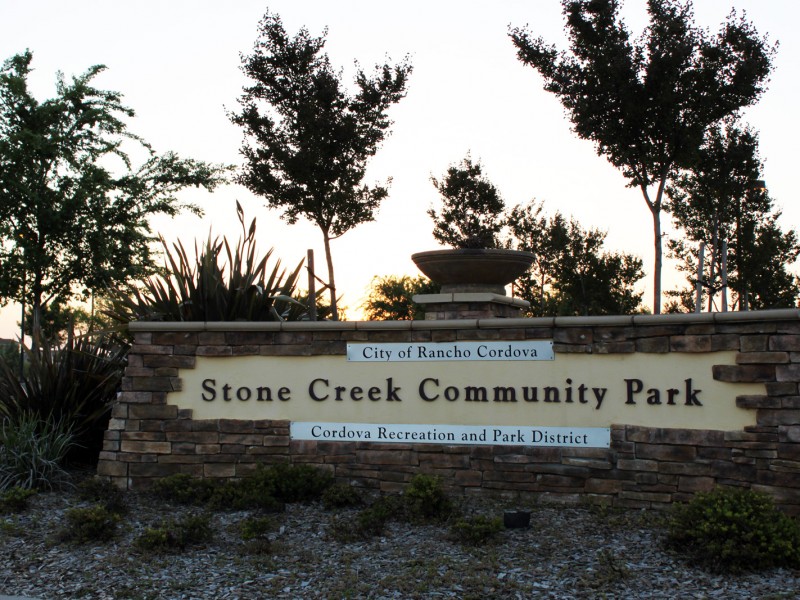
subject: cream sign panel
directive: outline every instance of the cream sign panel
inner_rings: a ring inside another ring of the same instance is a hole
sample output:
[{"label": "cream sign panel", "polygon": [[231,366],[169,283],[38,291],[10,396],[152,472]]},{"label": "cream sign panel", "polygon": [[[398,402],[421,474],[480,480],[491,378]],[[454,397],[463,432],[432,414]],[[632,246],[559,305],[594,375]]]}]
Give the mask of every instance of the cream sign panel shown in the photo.
[{"label": "cream sign panel", "polygon": [[[736,408],[735,396],[765,394],[764,384],[731,384],[713,380],[712,365],[734,364],[735,352],[691,354],[627,354],[605,355],[561,354],[551,358],[541,347],[529,360],[460,359],[402,360],[363,360],[364,348],[358,347],[363,359],[349,360],[345,356],[275,357],[197,357],[196,368],[181,370],[182,390],[168,394],[168,403],[193,411],[193,419],[284,419],[292,422],[534,427],[601,428],[616,424],[689,429],[739,430],[755,423],[755,412]],[[499,349],[510,347],[507,341]]]}]

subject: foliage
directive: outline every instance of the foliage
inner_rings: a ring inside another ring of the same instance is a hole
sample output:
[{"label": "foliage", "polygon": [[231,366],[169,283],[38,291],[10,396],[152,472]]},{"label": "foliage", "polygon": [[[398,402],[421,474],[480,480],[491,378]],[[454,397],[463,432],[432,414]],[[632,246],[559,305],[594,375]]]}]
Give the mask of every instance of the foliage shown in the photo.
[{"label": "foliage", "polygon": [[75,444],[96,455],[102,444],[102,436],[107,424],[111,406],[119,389],[129,347],[106,337],[90,338],[82,337],[63,348],[54,348],[44,345],[36,349],[25,349],[27,364],[24,378],[20,381],[18,367],[0,362],[0,414],[13,417],[22,414],[31,414],[42,420],[62,423],[72,432]]},{"label": "foliage", "polygon": [[288,36],[278,15],[266,13],[259,25],[259,37],[251,54],[242,57],[242,70],[253,83],[243,89],[240,113],[231,115],[231,121],[243,128],[246,137],[242,149],[246,167],[237,180],[254,193],[265,198],[269,207],[283,209],[283,218],[293,225],[301,216],[318,226],[322,234],[327,262],[332,316],[337,319],[337,301],[330,242],[357,225],[371,220],[379,204],[388,194],[386,187],[362,185],[368,159],[376,153],[391,124],[387,116],[388,108],[403,98],[411,66],[407,64],[377,66],[372,77],[359,68],[355,77],[357,93],[352,96],[342,89],[341,74],[336,72],[323,51],[326,36],[312,37],[304,27],[293,37]]},{"label": "foliage", "polygon": [[342,516],[332,520],[328,535],[334,540],[345,543],[372,538],[383,534],[387,523],[393,519],[404,519],[406,515],[404,499],[400,496],[394,495],[381,496],[373,503],[359,511],[355,516],[351,515]]},{"label": "foliage", "polygon": [[[681,175],[668,190],[675,225],[683,229],[684,237],[668,242],[672,255],[680,260],[679,269],[687,273],[688,289],[668,294],[681,299],[686,309],[693,310],[700,242],[705,245],[702,288],[709,310],[727,308],[727,291],[731,291],[731,305],[743,310],[750,308],[778,308],[795,306],[800,289],[796,277],[786,269],[800,255],[800,246],[795,231],[782,232],[777,223],[780,213],[773,210],[772,201],[760,180],[763,167],[758,154],[758,137],[750,128],[741,129],[733,120],[709,129],[693,169]],[[724,304],[716,304],[718,296]]]},{"label": "foliage", "polygon": [[189,515],[179,520],[170,519],[163,521],[158,527],[149,527],[134,540],[134,546],[142,552],[155,552],[159,553],[186,549],[187,546],[196,545],[208,542],[213,539],[210,516],[204,515]]},{"label": "foliage", "polygon": [[453,523],[450,529],[451,536],[462,544],[476,546],[483,545],[495,541],[503,528],[502,521],[499,517],[489,517],[482,515],[459,519]]},{"label": "foliage", "polygon": [[568,112],[576,135],[595,143],[598,154],[603,155],[628,179],[630,186],[639,188],[653,219],[654,251],[654,313],[660,313],[662,256],[660,219],[663,208],[665,187],[678,169],[691,166],[707,128],[755,102],[763,92],[775,52],[747,21],[732,13],[715,36],[694,25],[691,4],[673,0],[648,0],[649,24],[642,36],[633,41],[619,14],[621,3],[616,0],[562,0],[571,49],[563,53],[520,28],[509,31],[520,60],[536,69],[545,80],[545,89],[555,95]]},{"label": "foliage", "polygon": [[408,485],[404,488],[403,497],[408,518],[415,522],[440,521],[445,520],[454,514],[455,507],[443,488],[441,478],[421,473],[412,477]]},{"label": "foliage", "polygon": [[32,412],[20,412],[10,416],[4,417],[0,426],[0,491],[16,487],[28,489],[51,489],[64,481],[67,475],[62,466],[64,458],[74,443],[74,436],[70,426],[66,420],[58,420],[52,416],[44,420]]},{"label": "foliage", "polygon": [[439,293],[441,286],[423,276],[416,277],[387,275],[387,276],[373,278],[369,295],[363,306],[367,320],[412,320],[424,318],[424,311],[421,306],[413,302],[413,295]]},{"label": "foliage", "polygon": [[118,514],[110,511],[105,506],[99,505],[88,507],[76,507],[67,510],[65,514],[66,524],[57,534],[59,540],[79,544],[108,541],[114,538],[120,518]]},{"label": "foliage", "polygon": [[[174,215],[184,209],[200,214],[199,207],[179,202],[176,193],[189,186],[202,186],[209,190],[225,180],[226,168],[179,157],[172,152],[157,156],[145,142],[128,131],[125,121],[135,113],[123,104],[121,93],[93,88],[93,81],[106,67],[94,66],[68,82],[60,74],[54,98],[39,102],[27,88],[33,55],[28,51],[6,60],[0,70],[0,252],[0,300],[17,299],[33,307],[34,318],[38,321],[43,307],[52,301],[61,302],[136,279],[152,270],[150,216],[156,214]],[[148,152],[149,158],[135,170],[126,145]]]},{"label": "foliage", "polygon": [[504,202],[497,189],[483,174],[483,169],[480,162],[473,163],[468,154],[459,165],[451,165],[441,181],[432,177],[431,181],[441,196],[442,204],[441,213],[432,208],[427,211],[435,224],[433,235],[437,242],[457,248],[495,248],[499,246],[499,234],[503,227]]},{"label": "foliage", "polygon": [[602,251],[606,234],[598,229],[584,230],[573,218],[568,222],[559,212],[549,218],[542,215],[543,205],[532,203],[515,207],[509,212],[508,223],[510,237],[507,243],[515,248],[532,252],[535,258],[531,270],[515,282],[515,293],[531,303],[530,316],[631,314],[640,310],[641,293],[634,290],[635,284],[643,277],[641,260],[629,254]]},{"label": "foliage", "polygon": [[109,480],[101,477],[95,476],[84,480],[77,486],[78,498],[83,501],[95,503],[100,505],[111,513],[121,515],[127,512],[127,508],[122,490],[116,486]]},{"label": "foliage", "polygon": [[28,499],[37,493],[37,490],[14,486],[0,492],[0,514],[11,513],[18,513],[24,511],[28,505]]},{"label": "foliage", "polygon": [[687,504],[674,506],[669,523],[667,539],[668,545],[691,561],[716,571],[739,572],[760,570],[783,566],[795,568],[800,567],[800,524],[777,509],[769,495],[744,489],[718,488],[710,492],[698,494]]},{"label": "foliage", "polygon": [[293,465],[281,463],[267,467],[259,465],[254,473],[238,480],[219,480],[195,478],[187,474],[177,474],[157,480],[153,485],[151,490],[153,494],[162,499],[180,504],[204,506],[210,509],[241,510],[257,508],[263,510],[274,511],[283,510],[283,503],[306,502],[320,499],[325,490],[332,484],[332,476],[327,472],[309,465]]},{"label": "foliage", "polygon": [[20,347],[18,343],[14,341],[0,342],[0,361],[10,366],[19,364],[20,355]]},{"label": "foliage", "polygon": [[240,523],[239,528],[242,540],[247,541],[263,537],[269,533],[277,530],[277,525],[273,518],[267,517],[248,517]]},{"label": "foliage", "polygon": [[148,278],[140,288],[136,288],[114,300],[108,314],[116,320],[125,323],[135,320],[154,321],[229,321],[242,320],[253,321],[298,320],[305,314],[303,305],[293,297],[303,261],[293,270],[287,273],[278,260],[270,270],[269,263],[273,250],[260,257],[257,252],[256,219],[246,228],[242,206],[237,202],[237,214],[242,230],[242,235],[233,249],[225,238],[208,239],[202,249],[195,245],[195,258],[192,262],[181,242],[174,244],[174,254],[163,241],[167,262],[162,274]]},{"label": "foliage", "polygon": [[330,486],[322,493],[321,500],[326,509],[342,508],[356,506],[362,504],[363,500],[361,494],[357,488],[347,483],[335,483]]}]

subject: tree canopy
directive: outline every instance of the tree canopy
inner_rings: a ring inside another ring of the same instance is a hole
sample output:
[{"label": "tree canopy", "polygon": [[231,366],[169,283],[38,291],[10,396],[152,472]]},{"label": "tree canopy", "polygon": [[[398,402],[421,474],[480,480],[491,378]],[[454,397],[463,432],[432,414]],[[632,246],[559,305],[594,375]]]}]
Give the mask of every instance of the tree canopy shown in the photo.
[{"label": "tree canopy", "polygon": [[[61,304],[72,298],[109,287],[119,286],[152,270],[153,262],[150,245],[153,239],[148,218],[157,213],[173,215],[184,209],[199,213],[198,206],[181,202],[176,193],[188,186],[201,186],[210,190],[225,179],[226,168],[179,157],[172,152],[157,156],[145,142],[128,131],[126,119],[134,116],[134,111],[123,104],[121,93],[94,88],[93,81],[105,68],[97,65],[68,81],[59,74],[55,97],[39,102],[27,88],[33,53],[27,51],[5,61],[0,72],[0,277],[0,300],[24,301],[33,307],[34,321],[47,303]],[[129,142],[145,149],[150,157],[135,170],[125,146]]]},{"label": "tree canopy", "polygon": [[440,286],[423,276],[416,277],[388,275],[374,278],[370,290],[369,295],[363,306],[367,320],[406,320],[423,319],[424,311],[422,307],[413,302],[413,296],[421,294],[430,294],[439,293]]},{"label": "tree canopy", "polygon": [[427,211],[435,224],[433,235],[437,242],[457,248],[496,248],[500,242],[498,236],[503,227],[505,204],[498,190],[483,174],[483,168],[479,161],[474,163],[468,154],[458,165],[451,165],[441,180],[431,177],[431,181],[441,196],[442,202],[441,213],[432,208]]},{"label": "tree canopy", "polygon": [[763,92],[775,52],[748,21],[732,13],[715,36],[693,25],[692,3],[675,0],[648,0],[649,24],[642,37],[632,40],[619,14],[619,0],[562,0],[570,43],[569,51],[561,51],[518,27],[509,32],[522,62],[535,68],[545,80],[545,89],[555,95],[566,109],[577,135],[594,143],[599,155],[605,156],[628,180],[630,186],[639,188],[653,219],[654,259],[653,311],[660,312],[661,294],[662,247],[661,216],[666,186],[678,169],[691,166],[708,128],[722,119],[755,102]]},{"label": "tree canopy", "polygon": [[531,269],[514,284],[516,294],[532,303],[528,314],[535,316],[599,315],[630,314],[641,310],[641,293],[635,290],[635,285],[643,276],[641,259],[629,254],[609,252],[603,249],[606,233],[596,229],[585,230],[573,219],[568,220],[558,212],[549,218],[543,214],[543,204],[531,203],[514,207],[508,217],[509,235],[508,246],[532,252],[535,257]]},{"label": "tree canopy", "polygon": [[679,298],[678,305],[689,310],[693,308],[700,254],[698,248],[700,243],[704,244],[702,280],[703,295],[707,299],[709,311],[727,307],[727,293],[732,291],[732,306],[739,309],[791,307],[795,305],[800,291],[796,277],[787,271],[787,266],[796,261],[800,248],[794,230],[782,231],[777,223],[780,213],[774,210],[772,200],[762,182],[762,165],[758,152],[758,136],[750,129],[741,127],[734,121],[730,120],[709,130],[692,169],[680,175],[668,189],[669,205],[675,223],[686,236],[669,242],[670,253],[681,261],[679,268],[687,273],[689,289],[668,294]]},{"label": "tree canopy", "polygon": [[404,97],[411,66],[406,62],[396,65],[377,65],[371,76],[359,68],[355,76],[356,93],[352,96],[343,88],[341,72],[335,71],[323,50],[327,31],[320,37],[312,37],[306,28],[289,37],[278,15],[267,13],[259,23],[259,36],[251,54],[242,57],[242,70],[253,83],[244,88],[240,101],[241,111],[231,115],[232,121],[244,129],[245,140],[241,150],[246,163],[238,181],[254,193],[264,197],[269,207],[283,209],[282,217],[292,224],[302,217],[317,225],[322,233],[328,270],[332,318],[337,318],[336,290],[330,241],[357,225],[371,220],[379,204],[388,194],[386,185],[363,185],[368,158],[374,155],[392,123],[387,115],[388,108]]}]

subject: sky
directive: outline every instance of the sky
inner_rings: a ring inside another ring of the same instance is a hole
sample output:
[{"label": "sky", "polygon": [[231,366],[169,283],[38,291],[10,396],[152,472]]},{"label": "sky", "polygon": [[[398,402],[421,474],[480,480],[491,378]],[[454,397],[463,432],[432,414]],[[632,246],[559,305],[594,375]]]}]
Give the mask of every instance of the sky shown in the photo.
[{"label": "sky", "polygon": [[[567,45],[560,0],[452,0],[388,2],[369,0],[275,0],[271,2],[191,0],[141,0],[125,3],[96,0],[0,0],[0,61],[29,49],[33,52],[32,92],[41,100],[54,96],[57,71],[71,77],[98,63],[108,67],[94,82],[98,87],[123,92],[125,103],[137,112],[128,127],[161,153],[169,151],[208,162],[241,165],[242,131],[228,120],[248,79],[240,72],[241,54],[250,52],[257,37],[258,22],[267,10],[280,16],[289,34],[304,26],[315,36],[327,31],[325,50],[351,90],[357,62],[367,70],[380,63],[409,60],[413,66],[406,97],[389,110],[393,130],[369,165],[365,183],[393,181],[374,221],[360,225],[332,243],[337,285],[349,318],[356,318],[374,276],[419,274],[410,257],[415,252],[437,248],[427,210],[439,201],[430,180],[470,153],[511,206],[535,199],[544,203],[545,211],[575,217],[583,227],[607,230],[606,249],[640,255],[647,275],[640,285],[646,305],[651,305],[652,219],[638,190],[626,188],[626,179],[588,142],[576,137],[558,100],[544,90],[538,73],[519,62],[508,35],[509,27],[523,27],[564,49]],[[800,223],[800,203],[796,202],[793,175],[800,161],[797,142],[800,126],[795,100],[800,94],[800,40],[795,29],[800,19],[800,3],[788,0],[695,0],[695,23],[716,32],[732,8],[747,15],[760,33],[779,45],[769,86],[757,105],[744,111],[743,120],[759,131],[765,182],[782,213],[783,228],[797,228]],[[178,239],[189,246],[209,235],[239,236],[234,203],[241,202],[247,219],[257,218],[260,247],[293,268],[313,248],[318,270],[324,262],[321,233],[306,221],[290,226],[243,187],[231,183],[211,193],[188,189],[181,198],[201,205],[205,215],[153,219],[153,229],[171,241]],[[645,0],[626,0],[622,14],[631,33],[637,36],[647,23]],[[20,307],[12,304],[0,309],[0,337],[16,338]],[[664,277],[665,290],[682,283],[668,262]]]}]

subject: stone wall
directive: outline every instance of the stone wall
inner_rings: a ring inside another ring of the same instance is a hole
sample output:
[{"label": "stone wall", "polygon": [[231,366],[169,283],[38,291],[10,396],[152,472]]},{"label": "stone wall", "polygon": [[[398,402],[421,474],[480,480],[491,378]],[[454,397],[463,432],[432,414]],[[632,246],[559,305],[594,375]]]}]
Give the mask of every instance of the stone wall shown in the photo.
[{"label": "stone wall", "polygon": [[[253,471],[258,463],[288,462],[317,464],[331,470],[337,479],[384,491],[398,491],[415,472],[438,474],[453,493],[496,493],[572,502],[583,501],[629,507],[662,507],[720,484],[746,487],[767,492],[792,515],[800,512],[800,310],[759,312],[579,318],[429,320],[397,322],[244,323],[131,323],[134,341],[120,397],[114,407],[97,471],[124,488],[145,488],[156,478],[178,473],[221,478],[242,477]],[[714,379],[730,382],[764,382],[765,395],[738,396],[736,405],[756,412],[756,425],[740,431],[665,429],[618,424],[611,427],[611,448],[589,449],[300,441],[290,440],[288,421],[192,420],[191,411],[169,405],[169,392],[180,388],[180,370],[194,368],[196,356],[276,356],[345,355],[347,342],[430,342],[464,340],[553,339],[555,353],[699,353],[728,350],[736,352],[736,364],[714,366]]]}]

